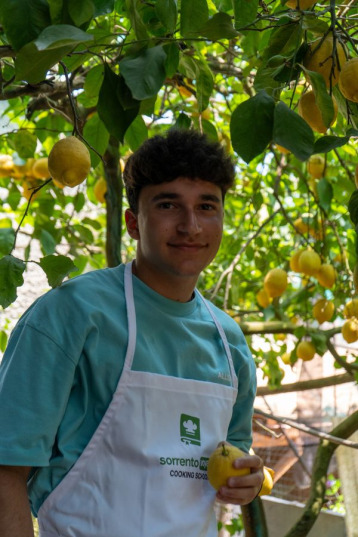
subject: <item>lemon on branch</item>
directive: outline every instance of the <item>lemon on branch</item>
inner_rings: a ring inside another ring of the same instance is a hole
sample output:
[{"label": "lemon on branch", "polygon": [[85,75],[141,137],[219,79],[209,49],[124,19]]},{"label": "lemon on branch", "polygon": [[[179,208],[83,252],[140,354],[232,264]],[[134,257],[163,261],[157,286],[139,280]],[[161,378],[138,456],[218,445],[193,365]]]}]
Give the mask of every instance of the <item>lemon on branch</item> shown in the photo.
[{"label": "lemon on branch", "polygon": [[97,200],[101,203],[105,203],[105,196],[107,192],[107,184],[106,180],[102,177],[100,177],[96,182],[93,189],[94,195]]},{"label": "lemon on branch", "polygon": [[344,316],[348,319],[354,317],[358,318],[358,298],[351,299],[353,300],[348,301],[344,308],[343,312]]},{"label": "lemon on branch", "polygon": [[290,259],[289,263],[292,271],[298,273],[300,272],[299,265],[299,260],[300,256],[303,251],[304,250],[299,250],[295,252],[294,253]]},{"label": "lemon on branch", "polygon": [[49,155],[48,162],[49,171],[53,179],[65,186],[73,187],[78,185],[85,180],[90,170],[91,165],[89,152],[84,143],[74,136],[71,136],[60,140],[54,145]]},{"label": "lemon on branch", "polygon": [[223,442],[219,446],[210,456],[209,458],[207,470],[208,480],[215,490],[219,490],[223,486],[225,486],[229,477],[246,475],[250,474],[250,468],[243,468],[237,469],[233,467],[233,463],[236,459],[246,455],[243,451],[236,447]]},{"label": "lemon on branch", "polygon": [[353,58],[346,62],[342,69],[341,74],[339,80],[339,88],[344,97],[349,100],[354,102],[358,102],[358,58]]},{"label": "lemon on branch", "polygon": [[269,296],[273,298],[281,296],[286,289],[288,284],[287,275],[286,271],[280,268],[276,268],[269,271],[266,275],[264,281],[264,288]]},{"label": "lemon on branch", "polygon": [[317,154],[318,155],[312,155],[309,159],[307,163],[307,170],[308,172],[313,178],[318,179],[322,178],[324,173],[325,167],[325,160],[322,156]]},{"label": "lemon on branch", "polygon": [[342,335],[344,339],[347,343],[352,343],[358,340],[358,320],[355,318],[354,318],[347,320],[343,325],[341,331]]},{"label": "lemon on branch", "polygon": [[333,316],[334,312],[334,306],[333,302],[326,299],[320,299],[314,304],[313,311],[313,315],[316,320],[321,324],[326,321],[330,321]]},{"label": "lemon on branch", "polygon": [[314,251],[309,249],[302,252],[299,258],[298,263],[300,272],[309,276],[317,274],[321,266],[321,261],[319,255]]},{"label": "lemon on branch", "polygon": [[34,161],[34,162],[32,166],[32,173],[33,177],[40,179],[46,179],[50,177],[50,173],[48,167],[48,159],[47,157],[43,157]]},{"label": "lemon on branch", "polygon": [[333,104],[334,112],[333,118],[328,126],[324,123],[322,113],[316,102],[315,95],[313,91],[308,91],[302,95],[298,102],[298,113],[308,124],[314,131],[324,134],[327,130],[329,126],[333,125],[337,117],[338,110],[338,106],[335,98],[332,95],[332,100]]},{"label": "lemon on branch", "polygon": [[315,0],[288,0],[286,3],[287,6],[292,9],[305,10],[306,10],[313,6],[313,4],[317,1]]},{"label": "lemon on branch", "polygon": [[[337,84],[342,69],[346,61],[346,55],[343,45],[337,40],[334,41],[332,35],[329,35],[322,40],[322,38],[317,39],[309,44],[309,49],[304,59],[303,64],[307,69],[321,74],[326,82],[327,87],[333,86]],[[334,68],[333,65],[333,56],[334,58]]]},{"label": "lemon on branch", "polygon": [[335,269],[332,265],[325,263],[326,264],[322,264],[316,276],[317,279],[320,284],[324,287],[328,288],[332,288],[336,280],[336,273]]},{"label": "lemon on branch", "polygon": [[256,299],[258,303],[262,308],[266,308],[267,307],[271,304],[272,300],[272,299],[265,289],[260,289],[256,295]]},{"label": "lemon on branch", "polygon": [[316,352],[316,350],[314,346],[311,342],[307,341],[301,341],[298,345],[296,351],[297,357],[303,360],[304,361],[308,361],[312,360]]}]

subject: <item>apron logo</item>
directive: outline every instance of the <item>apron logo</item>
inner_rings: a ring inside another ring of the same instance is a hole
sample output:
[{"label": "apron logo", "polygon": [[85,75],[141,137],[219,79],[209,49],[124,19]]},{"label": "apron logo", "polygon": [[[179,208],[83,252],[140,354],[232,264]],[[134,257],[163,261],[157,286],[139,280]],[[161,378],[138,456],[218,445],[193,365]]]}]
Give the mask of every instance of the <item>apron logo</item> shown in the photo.
[{"label": "apron logo", "polygon": [[180,431],[181,441],[187,445],[191,444],[201,446],[200,431],[200,419],[196,417],[185,414],[181,414],[180,421]]}]

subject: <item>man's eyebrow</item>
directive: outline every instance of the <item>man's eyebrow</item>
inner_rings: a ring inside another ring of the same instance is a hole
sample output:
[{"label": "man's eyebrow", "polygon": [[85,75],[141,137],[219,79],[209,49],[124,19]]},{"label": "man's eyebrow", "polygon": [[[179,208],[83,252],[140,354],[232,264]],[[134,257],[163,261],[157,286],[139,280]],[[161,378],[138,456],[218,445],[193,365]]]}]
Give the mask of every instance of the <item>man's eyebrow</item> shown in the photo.
[{"label": "man's eyebrow", "polygon": [[[168,199],[178,199],[182,196],[174,192],[170,191],[166,192],[164,191],[157,194],[152,198],[152,202],[161,201],[159,200]],[[215,203],[221,203],[222,200],[217,196],[213,194],[203,194],[199,197],[201,201],[211,201]]]}]

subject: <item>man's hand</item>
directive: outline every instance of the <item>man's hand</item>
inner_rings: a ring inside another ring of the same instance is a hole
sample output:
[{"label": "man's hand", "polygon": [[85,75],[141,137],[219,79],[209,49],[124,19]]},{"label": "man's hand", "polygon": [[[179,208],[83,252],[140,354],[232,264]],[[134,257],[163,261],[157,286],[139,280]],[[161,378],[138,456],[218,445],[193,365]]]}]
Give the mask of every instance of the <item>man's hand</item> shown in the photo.
[{"label": "man's hand", "polygon": [[1,537],[33,537],[34,535],[30,509],[27,493],[26,483],[30,468],[24,467],[0,466],[0,533]]},{"label": "man's hand", "polygon": [[259,493],[263,484],[264,476],[263,468],[264,466],[262,459],[256,455],[245,455],[234,460],[233,467],[238,469],[243,468],[250,468],[250,474],[242,476],[233,476],[228,478],[227,485],[220,488],[216,496],[218,501],[225,503],[240,505],[245,505],[251,502]]}]

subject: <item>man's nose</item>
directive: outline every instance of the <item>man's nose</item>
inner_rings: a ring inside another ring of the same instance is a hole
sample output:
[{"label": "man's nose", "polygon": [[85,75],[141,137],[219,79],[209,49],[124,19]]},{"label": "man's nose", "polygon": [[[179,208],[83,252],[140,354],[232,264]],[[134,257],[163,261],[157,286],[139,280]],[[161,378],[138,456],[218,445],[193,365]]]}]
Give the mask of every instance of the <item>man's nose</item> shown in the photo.
[{"label": "man's nose", "polygon": [[195,234],[201,231],[201,225],[199,217],[195,210],[189,209],[182,211],[181,217],[177,227],[179,232],[190,234]]}]

